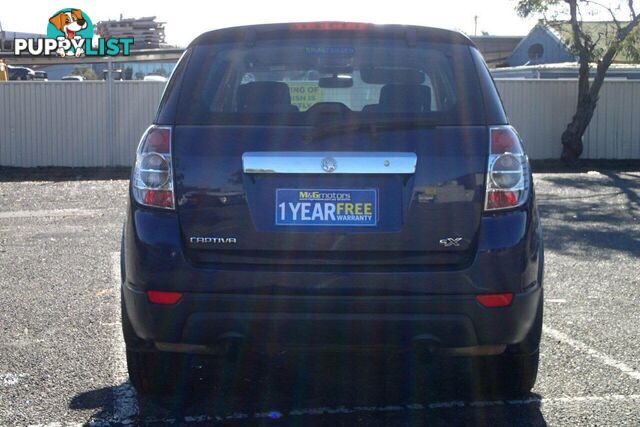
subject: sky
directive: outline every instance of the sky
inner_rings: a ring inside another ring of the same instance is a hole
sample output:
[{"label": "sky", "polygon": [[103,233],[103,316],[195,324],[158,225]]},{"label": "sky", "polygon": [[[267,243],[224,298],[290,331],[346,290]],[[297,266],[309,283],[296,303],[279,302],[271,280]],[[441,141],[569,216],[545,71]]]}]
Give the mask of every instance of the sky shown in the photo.
[{"label": "sky", "polygon": [[348,21],[421,25],[460,30],[470,35],[474,34],[474,17],[478,16],[478,34],[485,31],[493,35],[524,35],[535,25],[536,19],[522,19],[514,12],[515,0],[424,0],[420,1],[394,0],[385,2],[378,0],[323,0],[319,1],[261,0],[202,1],[182,0],[178,2],[158,0],[81,0],[63,1],[39,0],[15,1],[3,0],[0,9],[0,24],[5,31],[45,33],[49,17],[58,10],[71,7],[82,9],[94,22],[110,19],[118,19],[121,13],[125,18],[135,18],[156,15],[158,21],[166,22],[166,36],[168,44],[185,46],[198,35],[209,30],[239,25],[280,22],[337,20]]}]

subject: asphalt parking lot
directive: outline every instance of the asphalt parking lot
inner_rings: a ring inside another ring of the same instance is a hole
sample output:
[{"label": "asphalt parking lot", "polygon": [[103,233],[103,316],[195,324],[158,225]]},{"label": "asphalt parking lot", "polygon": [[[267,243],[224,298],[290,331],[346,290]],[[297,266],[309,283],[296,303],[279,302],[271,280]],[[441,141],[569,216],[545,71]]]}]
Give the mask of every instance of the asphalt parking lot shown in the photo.
[{"label": "asphalt parking lot", "polygon": [[546,238],[545,317],[540,373],[533,394],[522,400],[492,400],[469,398],[457,394],[455,373],[445,380],[429,381],[434,369],[407,363],[403,357],[381,359],[365,354],[352,358],[338,355],[328,360],[284,355],[263,363],[255,362],[232,373],[226,387],[203,383],[193,396],[167,401],[162,405],[137,398],[127,379],[119,319],[119,238],[126,205],[126,180],[0,182],[0,425],[137,424],[290,425],[539,425],[640,425],[640,198],[640,172],[604,172],[539,174],[535,176]]}]

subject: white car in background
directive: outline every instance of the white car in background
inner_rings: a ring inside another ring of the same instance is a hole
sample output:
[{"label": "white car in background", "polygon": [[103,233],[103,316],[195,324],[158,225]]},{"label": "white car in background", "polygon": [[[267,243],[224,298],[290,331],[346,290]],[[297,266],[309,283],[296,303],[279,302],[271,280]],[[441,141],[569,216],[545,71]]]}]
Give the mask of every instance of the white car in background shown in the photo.
[{"label": "white car in background", "polygon": [[34,73],[33,80],[44,81],[48,81],[48,73],[44,71],[38,70],[39,71],[34,71]]},{"label": "white car in background", "polygon": [[166,82],[169,80],[165,77],[160,75],[156,75],[150,74],[152,75],[148,75],[144,76],[143,81]]},{"label": "white car in background", "polygon": [[67,81],[83,81],[87,80],[82,76],[78,75],[69,75],[62,77],[62,79],[60,80]]}]

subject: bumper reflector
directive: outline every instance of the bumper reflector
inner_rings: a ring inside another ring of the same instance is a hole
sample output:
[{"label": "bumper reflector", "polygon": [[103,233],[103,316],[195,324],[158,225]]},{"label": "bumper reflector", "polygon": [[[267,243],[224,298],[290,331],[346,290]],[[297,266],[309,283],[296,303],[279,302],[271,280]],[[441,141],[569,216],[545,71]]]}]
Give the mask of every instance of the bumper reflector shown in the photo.
[{"label": "bumper reflector", "polygon": [[147,291],[147,295],[150,302],[157,304],[169,305],[177,303],[182,297],[182,293],[178,292],[151,291]]},{"label": "bumper reflector", "polygon": [[505,307],[510,305],[513,299],[513,293],[502,293],[500,294],[488,294],[476,295],[476,299],[479,303],[485,307],[491,308],[500,307]]}]

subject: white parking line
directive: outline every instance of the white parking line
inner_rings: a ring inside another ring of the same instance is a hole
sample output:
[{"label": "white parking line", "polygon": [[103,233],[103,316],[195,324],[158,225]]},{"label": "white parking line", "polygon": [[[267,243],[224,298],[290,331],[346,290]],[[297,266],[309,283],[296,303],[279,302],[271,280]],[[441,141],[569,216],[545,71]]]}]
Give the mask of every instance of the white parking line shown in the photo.
[{"label": "white parking line", "polygon": [[136,391],[128,381],[125,352],[125,346],[122,334],[120,315],[120,255],[118,251],[111,254],[112,270],[112,279],[116,289],[116,313],[113,346],[115,353],[115,361],[114,372],[115,380],[119,385],[113,388],[114,402],[113,423],[124,424],[133,423],[138,413],[138,409]]},{"label": "white parking line", "polygon": [[51,422],[53,423],[39,424],[30,424],[29,427],[80,427],[84,424],[80,423],[79,423],[57,422]]},{"label": "white parking line", "polygon": [[0,374],[0,387],[5,387],[17,385],[19,381],[23,378],[28,376],[28,374],[22,373],[17,373],[19,374],[8,372],[10,373],[6,373]]},{"label": "white parking line", "polygon": [[587,354],[599,360],[606,365],[618,369],[626,375],[637,380],[640,380],[640,373],[624,363],[613,358],[606,354],[594,349],[586,344],[573,339],[566,334],[555,329],[543,325],[543,332],[547,335],[555,339]]},{"label": "white parking line", "polygon": [[93,216],[100,212],[100,210],[80,209],[71,208],[69,209],[57,209],[35,210],[11,211],[0,212],[0,219],[30,218],[51,217],[87,216]]},{"label": "white parking line", "polygon": [[[544,405],[558,405],[607,402],[640,402],[640,395],[625,395],[583,396],[548,398],[532,397],[526,399],[482,401],[455,401],[435,402],[422,404],[418,403],[399,405],[373,406],[300,408],[287,411],[264,411],[253,413],[235,413],[220,415],[185,415],[182,419],[168,418],[146,418],[141,420],[137,419],[138,413],[137,398],[135,390],[128,381],[126,366],[125,348],[120,327],[119,310],[119,300],[117,300],[114,338],[113,345],[116,353],[114,370],[116,382],[120,384],[113,388],[114,410],[110,420],[92,419],[90,425],[133,424],[137,422],[150,423],[166,423],[179,422],[196,423],[217,422],[246,419],[262,419],[266,418],[279,419],[290,417],[339,414],[366,413],[380,413],[435,410],[457,408],[479,408],[503,406]],[[544,326],[543,331],[547,335],[598,359],[605,364],[621,371],[631,377],[640,380],[640,374],[627,365],[576,340],[557,330]],[[112,252],[111,256],[112,268],[112,279],[117,291],[116,296],[120,299],[120,261],[119,252]]]},{"label": "white parking line", "polygon": [[[423,404],[419,403],[381,406],[329,407],[321,407],[294,409],[287,412],[274,410],[251,413],[233,413],[226,415],[186,415],[181,418],[169,418],[147,417],[138,421],[145,424],[156,423],[170,424],[177,423],[208,423],[215,422],[219,423],[234,420],[258,420],[268,418],[275,420],[281,420],[288,417],[317,416],[343,414],[368,414],[397,413],[423,411],[434,411],[450,409],[469,409],[473,410],[479,408],[537,405],[542,407],[552,405],[611,403],[617,404],[621,403],[640,402],[640,395],[623,395],[614,394],[599,396],[583,396],[548,398],[532,397],[526,399],[482,401],[451,401],[427,403]],[[123,419],[120,423],[125,423],[128,421]]]}]

